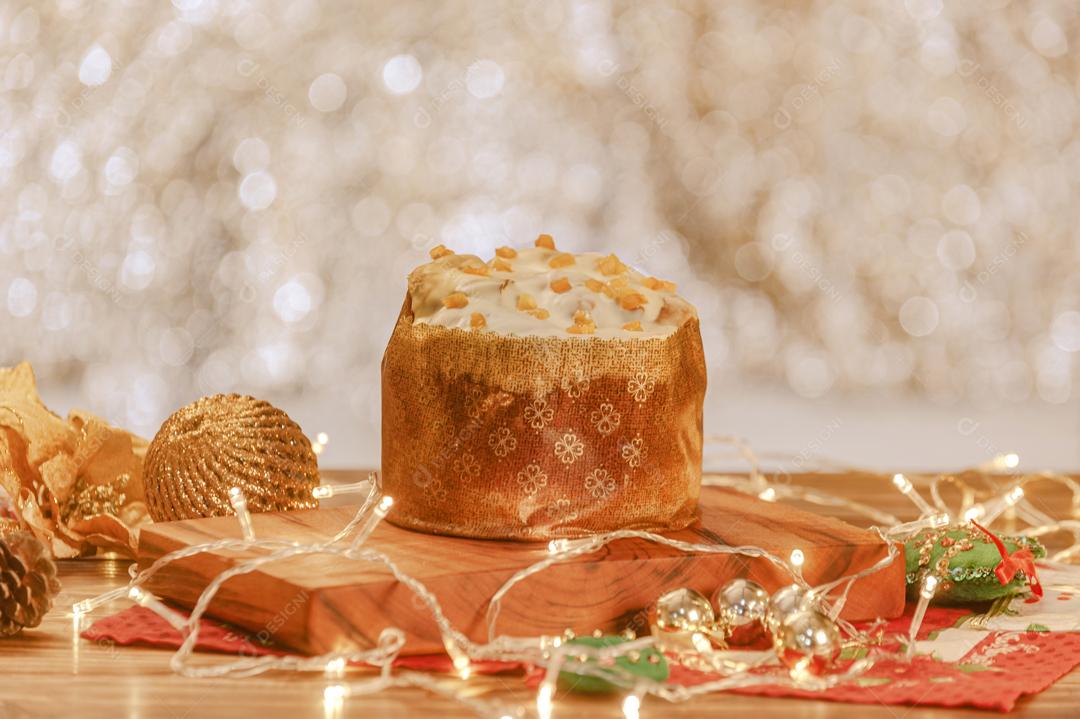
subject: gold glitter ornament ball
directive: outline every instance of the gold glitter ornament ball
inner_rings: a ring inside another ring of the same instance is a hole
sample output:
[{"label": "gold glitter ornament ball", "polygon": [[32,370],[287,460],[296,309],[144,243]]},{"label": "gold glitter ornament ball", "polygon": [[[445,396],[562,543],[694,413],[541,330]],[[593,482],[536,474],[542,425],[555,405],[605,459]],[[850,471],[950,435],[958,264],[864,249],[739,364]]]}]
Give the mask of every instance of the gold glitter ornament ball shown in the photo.
[{"label": "gold glitter ornament ball", "polygon": [[318,504],[311,492],[319,483],[317,459],[310,442],[301,429],[286,413],[265,402],[252,397],[232,394],[205,397],[179,410],[166,420],[148,448],[144,466],[145,495],[150,515],[156,521],[163,521],[234,514],[228,494],[231,487],[239,487],[246,495],[248,510],[256,512],[317,508]]}]

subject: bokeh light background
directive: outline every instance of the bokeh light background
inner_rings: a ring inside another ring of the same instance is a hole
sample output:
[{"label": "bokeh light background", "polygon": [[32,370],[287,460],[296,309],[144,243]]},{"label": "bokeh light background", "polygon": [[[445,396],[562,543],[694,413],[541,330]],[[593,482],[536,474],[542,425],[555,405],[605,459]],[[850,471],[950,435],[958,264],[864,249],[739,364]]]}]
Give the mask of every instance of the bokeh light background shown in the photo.
[{"label": "bokeh light background", "polygon": [[62,410],[80,405],[150,437],[169,412],[203,394],[239,390],[274,400],[298,417],[310,434],[329,433],[324,464],[371,464],[378,461],[379,359],[402,300],[406,273],[437,243],[482,254],[550,232],[563,249],[609,251],[678,285],[700,310],[710,370],[707,430],[746,436],[757,445],[905,467],[966,461],[1017,448],[1034,462],[1080,466],[1080,203],[1078,19],[1076,3],[918,0],[869,2],[354,2],[350,0],[179,0],[154,2],[0,2],[0,362],[33,361],[46,397]]}]

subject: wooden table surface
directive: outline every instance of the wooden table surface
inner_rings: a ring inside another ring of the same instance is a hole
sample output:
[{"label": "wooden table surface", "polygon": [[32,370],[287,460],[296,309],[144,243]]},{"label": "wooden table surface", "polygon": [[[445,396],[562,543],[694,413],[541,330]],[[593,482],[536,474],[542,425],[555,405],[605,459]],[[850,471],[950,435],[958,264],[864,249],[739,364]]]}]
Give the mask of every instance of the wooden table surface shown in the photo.
[{"label": "wooden table surface", "polygon": [[[14,639],[0,640],[0,719],[15,719],[50,716],[191,719],[226,717],[269,719],[273,717],[340,717],[473,716],[457,703],[416,689],[391,690],[374,696],[346,699],[339,715],[324,707],[323,693],[326,683],[322,676],[279,674],[243,679],[188,679],[173,674],[169,667],[170,651],[116,646],[76,639],[70,604],[126,583],[128,560],[88,559],[61,562],[62,595],[41,626]],[[875,706],[717,694],[676,705],[646,697],[641,710],[641,717],[686,717],[755,714],[759,717],[809,718],[822,716],[904,718],[955,716],[989,716],[985,712]],[[856,475],[809,479],[795,476],[793,482],[808,483],[904,516],[910,515],[908,502],[884,480]],[[1062,717],[1080,714],[1080,672],[1074,671],[1042,694],[1019,701],[1014,716]],[[619,700],[613,697],[586,698],[558,695],[553,717],[622,717]],[[532,696],[518,675],[474,678],[469,683],[477,696],[514,703],[531,703]],[[1069,506],[1066,495],[1042,483],[1027,495],[1039,506],[1052,513]],[[358,472],[326,472],[331,481],[354,481],[364,475]],[[100,618],[127,605],[126,601],[99,610],[92,616]]]}]

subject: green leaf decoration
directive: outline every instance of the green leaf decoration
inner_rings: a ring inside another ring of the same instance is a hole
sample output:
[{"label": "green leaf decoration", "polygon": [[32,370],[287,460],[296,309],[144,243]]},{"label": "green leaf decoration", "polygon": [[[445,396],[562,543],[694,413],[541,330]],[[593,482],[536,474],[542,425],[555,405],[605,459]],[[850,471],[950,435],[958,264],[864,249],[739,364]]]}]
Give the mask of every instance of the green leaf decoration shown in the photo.
[{"label": "green leaf decoration", "polygon": [[[935,603],[953,603],[986,602],[1011,597],[1024,591],[1027,585],[1026,577],[1020,571],[1007,585],[1002,585],[993,571],[1001,561],[1001,555],[989,538],[976,530],[958,528],[949,531],[925,530],[907,540],[904,547],[906,577],[909,598],[917,599],[921,575],[919,560],[919,548],[930,535],[941,534],[931,547],[928,567],[933,568],[948,548],[940,542],[946,537],[952,542],[970,541],[973,545],[970,550],[957,553],[949,559],[947,576],[939,577],[943,580],[934,599]],[[1045,549],[1037,539],[1001,536],[1002,541],[1010,554],[1023,547],[1028,547],[1036,558],[1046,557]]]},{"label": "green leaf decoration", "polygon": [[1050,628],[1045,625],[1037,623],[1032,623],[1027,626],[1025,631],[1030,632],[1051,632]]},{"label": "green leaf decoration", "polygon": [[869,653],[869,649],[867,647],[855,646],[850,646],[843,648],[839,656],[839,660],[853,660],[863,658]]},{"label": "green leaf decoration", "polygon": [[855,680],[855,684],[861,687],[867,687],[878,686],[890,683],[892,679],[885,677],[861,677]]},{"label": "green leaf decoration", "polygon": [[[568,654],[564,668],[559,674],[558,685],[561,690],[591,694],[599,694],[624,691],[626,686],[633,684],[636,679],[643,678],[658,682],[665,682],[669,675],[669,666],[662,653],[652,648],[641,649],[636,661],[632,661],[629,655],[617,657],[613,666],[600,668],[608,678],[598,676],[577,674],[572,671],[573,666],[580,663],[572,651]],[[596,648],[612,646],[624,643],[628,640],[620,636],[607,635],[600,637],[578,637],[569,641],[569,645],[586,646]],[[596,668],[596,660],[590,657],[586,662]]]},{"label": "green leaf decoration", "polygon": [[977,664],[956,664],[955,667],[961,671],[968,673],[975,673],[987,671],[1001,671],[990,667]]}]

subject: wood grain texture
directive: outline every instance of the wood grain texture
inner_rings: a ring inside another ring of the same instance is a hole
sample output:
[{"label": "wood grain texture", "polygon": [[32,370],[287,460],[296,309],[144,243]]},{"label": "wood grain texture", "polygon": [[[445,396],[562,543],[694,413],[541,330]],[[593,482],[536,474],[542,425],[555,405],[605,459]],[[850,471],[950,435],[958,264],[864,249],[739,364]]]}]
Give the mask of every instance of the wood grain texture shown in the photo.
[{"label": "wood grain texture", "polygon": [[[0,641],[0,719],[26,719],[42,717],[177,719],[324,718],[322,676],[271,675],[241,680],[200,680],[176,676],[169,670],[169,651],[75,640],[69,605],[126,583],[128,561],[104,559],[60,561],[64,591],[42,625],[15,638]],[[761,719],[818,719],[825,716],[847,719],[942,719],[946,717],[985,719],[989,714],[979,711],[849,704],[717,694],[674,705],[647,698],[640,713],[643,719],[755,715]],[[377,719],[413,716],[434,716],[458,719],[474,716],[451,701],[419,690],[404,689],[346,700],[341,716],[347,719]],[[909,519],[914,508],[884,480],[863,475],[795,476],[793,481],[868,503]],[[1080,671],[1073,671],[1042,694],[1022,699],[1010,717],[1043,719],[1074,716],[1080,703]],[[614,719],[622,717],[619,698],[559,695],[553,719],[589,718]],[[474,695],[511,704],[529,703],[534,697],[517,676],[476,677],[469,681]],[[1026,495],[1047,511],[1056,512],[1069,506],[1069,496],[1057,487],[1041,483]],[[343,483],[364,477],[362,472],[324,473]],[[129,605],[122,601],[101,608],[95,617],[108,615]],[[855,520],[841,509],[828,512]]]},{"label": "wood grain texture", "polygon": [[[395,625],[408,635],[405,653],[429,653],[443,649],[438,632],[426,608],[382,566],[317,555],[287,559],[229,581],[210,605],[210,614],[303,652],[317,653],[372,646],[383,628]],[[687,585],[708,595],[734,577],[750,577],[771,591],[791,582],[782,569],[765,559],[726,554],[693,554],[635,539],[618,541],[598,552],[550,568],[520,583],[503,601],[498,630],[511,635],[559,634],[568,627],[580,633],[630,628],[647,632],[647,609],[665,591]],[[887,547],[874,535],[846,523],[727,490],[710,489],[703,495],[700,520],[688,528],[666,536],[695,543],[758,546],[785,558],[797,547],[807,555],[803,573],[811,584],[818,585],[871,566],[887,555]],[[545,544],[444,537],[410,531],[383,522],[367,545],[386,554],[405,572],[423,581],[438,598],[449,620],[476,641],[486,641],[486,602],[514,573],[548,556]],[[198,554],[161,570],[149,586],[159,595],[190,607],[218,573],[255,553]],[[156,524],[142,531],[138,561],[143,568],[169,551],[240,534],[235,518],[225,517]],[[253,515],[256,535],[309,543],[333,536],[353,516],[353,507]],[[900,559],[874,575],[856,582],[842,613],[851,620],[898,616],[904,607],[903,564]]]}]

